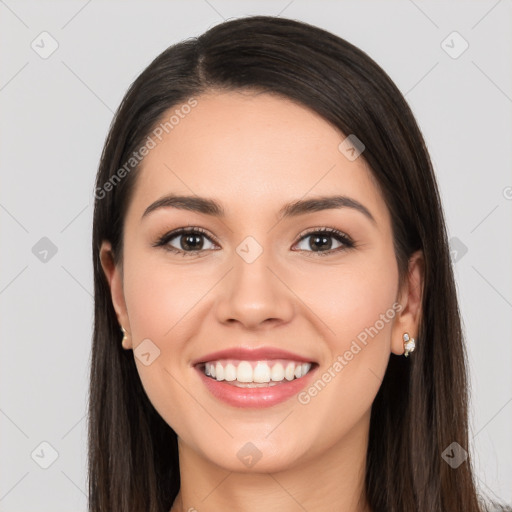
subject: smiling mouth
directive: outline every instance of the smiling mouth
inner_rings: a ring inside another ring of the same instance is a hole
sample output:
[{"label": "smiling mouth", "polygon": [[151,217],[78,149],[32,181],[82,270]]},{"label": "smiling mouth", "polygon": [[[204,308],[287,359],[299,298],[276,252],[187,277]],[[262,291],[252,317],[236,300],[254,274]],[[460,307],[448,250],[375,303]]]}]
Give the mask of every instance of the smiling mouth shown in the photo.
[{"label": "smiling mouth", "polygon": [[233,386],[244,388],[249,388],[268,387],[285,384],[303,377],[309,373],[318,364],[311,362],[307,363],[284,359],[251,361],[230,359],[225,359],[198,364],[198,368],[208,377],[217,381],[222,381]]}]

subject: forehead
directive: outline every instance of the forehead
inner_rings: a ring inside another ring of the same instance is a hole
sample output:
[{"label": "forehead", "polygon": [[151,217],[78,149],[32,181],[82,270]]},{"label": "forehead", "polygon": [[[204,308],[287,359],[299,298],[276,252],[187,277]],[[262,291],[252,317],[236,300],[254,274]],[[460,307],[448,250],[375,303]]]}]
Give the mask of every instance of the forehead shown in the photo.
[{"label": "forehead", "polygon": [[[264,210],[275,213],[284,202],[300,199],[308,195],[345,194],[370,205],[376,217],[386,215],[387,208],[375,184],[366,162],[361,158],[351,161],[340,151],[339,146],[346,136],[320,116],[308,108],[280,96],[263,93],[239,92],[221,92],[197,96],[195,106],[174,117],[172,126],[168,125],[160,140],[154,137],[155,146],[145,157],[139,170],[131,208],[141,214],[148,204],[169,193],[195,195],[214,198],[224,205],[227,213],[261,214]],[[181,110],[178,105],[169,110],[162,119],[168,120],[175,110]]]}]

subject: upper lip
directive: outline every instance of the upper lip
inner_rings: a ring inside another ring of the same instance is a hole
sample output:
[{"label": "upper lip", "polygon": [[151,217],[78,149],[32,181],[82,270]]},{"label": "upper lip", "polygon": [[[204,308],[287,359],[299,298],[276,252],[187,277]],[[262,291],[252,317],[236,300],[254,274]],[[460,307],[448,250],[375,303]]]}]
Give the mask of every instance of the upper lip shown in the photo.
[{"label": "upper lip", "polygon": [[192,366],[212,361],[223,359],[231,359],[252,361],[259,360],[285,359],[302,362],[315,362],[310,358],[281,349],[273,347],[260,347],[251,349],[242,347],[233,347],[235,348],[226,349],[210,353],[194,360],[191,363]]}]

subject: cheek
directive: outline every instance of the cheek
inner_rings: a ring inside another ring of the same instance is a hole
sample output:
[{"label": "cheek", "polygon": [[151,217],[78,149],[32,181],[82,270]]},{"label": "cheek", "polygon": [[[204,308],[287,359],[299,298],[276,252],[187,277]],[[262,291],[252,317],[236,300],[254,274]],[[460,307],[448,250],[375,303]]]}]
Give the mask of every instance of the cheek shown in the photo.
[{"label": "cheek", "polygon": [[[202,322],[198,315],[204,314],[200,300],[213,285],[211,269],[199,265],[183,266],[167,264],[164,257],[133,250],[126,256],[124,268],[124,292],[133,342],[135,362],[143,386],[152,404],[167,423],[180,432],[186,432],[190,425],[182,411],[189,411],[188,416],[197,416],[194,421],[200,423],[205,420],[201,415],[202,410],[191,412],[191,396],[183,387],[183,370],[187,364],[188,342],[195,334]],[[148,352],[141,347],[149,347],[151,364],[146,365],[143,357],[139,359],[138,354]],[[153,361],[153,353],[158,354]]]},{"label": "cheek", "polygon": [[397,314],[398,269],[393,251],[384,252],[355,260],[345,266],[320,268],[314,275],[314,286],[310,279],[300,287],[298,281],[296,290],[318,318],[317,324],[327,326],[323,331],[329,355],[320,364],[326,371],[318,376],[321,382],[304,396],[304,402],[314,398],[318,405],[322,402],[325,406],[323,410],[327,411],[343,423],[343,416],[347,421],[347,415],[355,414],[354,418],[370,407],[384,375],[390,355],[391,335],[394,320]]},{"label": "cheek", "polygon": [[124,287],[125,298],[133,336],[136,343],[145,338],[154,338],[155,340],[172,339],[173,343],[178,342],[182,337],[175,334],[182,333],[190,318],[194,313],[194,308],[201,296],[205,294],[211,281],[211,272],[207,272],[206,267],[197,266],[190,271],[175,265],[167,265],[162,258],[158,261],[154,258],[146,258],[133,259],[133,264],[128,264],[125,274]]},{"label": "cheek", "polygon": [[[303,277],[295,277],[294,290],[301,299],[318,317],[317,324],[320,320],[326,327],[323,331],[328,339],[333,356],[348,349],[352,340],[359,336],[363,339],[368,330],[376,326],[382,341],[389,340],[389,333],[395,313],[394,306],[398,289],[398,269],[393,253],[377,252],[363,257],[357,256],[338,266],[320,266],[309,270],[307,280]],[[387,350],[390,345],[385,342]],[[380,316],[385,315],[384,321]]]}]

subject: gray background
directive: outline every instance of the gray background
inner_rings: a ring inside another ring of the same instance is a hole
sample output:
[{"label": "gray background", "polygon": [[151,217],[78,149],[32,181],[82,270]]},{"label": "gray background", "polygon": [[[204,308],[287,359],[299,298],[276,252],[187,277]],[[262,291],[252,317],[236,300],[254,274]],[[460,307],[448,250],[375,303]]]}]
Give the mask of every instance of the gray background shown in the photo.
[{"label": "gray background", "polygon": [[[512,347],[511,338],[512,282],[511,262],[512,158],[512,1],[502,0],[465,2],[385,1],[222,1],[218,0],[121,2],[105,1],[28,2],[0,0],[0,172],[0,258],[1,353],[0,358],[0,511],[86,511],[86,408],[92,320],[92,277],[90,244],[94,178],[102,146],[114,111],[130,83],[155,56],[172,43],[193,36],[226,19],[251,14],[270,14],[303,20],[336,33],[367,52],[389,73],[412,107],[426,139],[438,177],[451,238],[460,302],[467,338],[472,383],[471,432],[473,459],[481,489],[512,503]],[[44,56],[55,40],[59,46],[53,54]],[[456,58],[466,40],[468,49]]]}]

